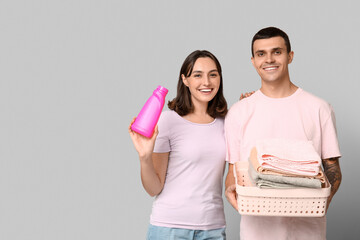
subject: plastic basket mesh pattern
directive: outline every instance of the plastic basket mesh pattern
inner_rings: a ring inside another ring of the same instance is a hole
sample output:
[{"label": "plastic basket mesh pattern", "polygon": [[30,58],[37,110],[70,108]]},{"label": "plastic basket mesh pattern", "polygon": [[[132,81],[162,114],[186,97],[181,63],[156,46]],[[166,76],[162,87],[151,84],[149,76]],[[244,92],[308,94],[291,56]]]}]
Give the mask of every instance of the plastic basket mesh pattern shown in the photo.
[{"label": "plastic basket mesh pattern", "polygon": [[236,184],[237,200],[240,214],[245,215],[272,216],[310,217],[319,217],[324,216],[327,203],[327,198],[330,193],[330,185],[327,180],[324,188],[318,189],[303,188],[285,189],[261,189],[253,185],[248,174],[248,162],[235,162],[234,174],[236,179]]}]

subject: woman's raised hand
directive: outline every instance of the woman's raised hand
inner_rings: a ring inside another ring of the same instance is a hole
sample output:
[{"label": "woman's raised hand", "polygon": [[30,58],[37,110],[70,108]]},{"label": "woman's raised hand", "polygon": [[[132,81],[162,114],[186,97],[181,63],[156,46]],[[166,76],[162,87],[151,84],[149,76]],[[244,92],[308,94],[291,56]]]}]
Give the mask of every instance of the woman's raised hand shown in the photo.
[{"label": "woman's raised hand", "polygon": [[136,118],[134,117],[131,123],[128,128],[129,134],[138,153],[140,158],[143,157],[147,156],[151,156],[152,153],[154,148],[156,138],[158,134],[158,127],[156,126],[153,134],[151,138],[147,138],[136,132],[131,129],[131,126],[134,122]]}]

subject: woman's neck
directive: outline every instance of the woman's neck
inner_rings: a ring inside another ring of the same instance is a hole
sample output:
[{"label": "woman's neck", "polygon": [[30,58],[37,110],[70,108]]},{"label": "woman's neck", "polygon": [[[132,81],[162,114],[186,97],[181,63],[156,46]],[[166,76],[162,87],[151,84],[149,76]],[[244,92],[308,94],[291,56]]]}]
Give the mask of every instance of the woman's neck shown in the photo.
[{"label": "woman's neck", "polygon": [[205,124],[210,123],[214,121],[214,118],[209,115],[210,114],[204,113],[200,113],[192,112],[182,117],[189,121],[195,123]]},{"label": "woman's neck", "polygon": [[187,120],[196,123],[210,123],[214,121],[214,118],[210,116],[207,112],[207,104],[197,104],[193,102],[194,107],[194,111],[184,116],[183,117]]}]

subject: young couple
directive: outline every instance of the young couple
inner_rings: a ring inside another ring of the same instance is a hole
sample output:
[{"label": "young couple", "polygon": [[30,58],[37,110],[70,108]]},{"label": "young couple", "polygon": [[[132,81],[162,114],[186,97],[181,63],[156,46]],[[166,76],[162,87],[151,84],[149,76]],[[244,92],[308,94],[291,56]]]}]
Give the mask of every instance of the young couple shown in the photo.
[{"label": "young couple", "polygon": [[[258,139],[271,138],[287,138],[311,140],[322,159],[324,171],[332,186],[328,204],[336,192],[341,182],[341,173],[339,163],[340,153],[336,134],[334,114],[329,104],[294,85],[290,80],[288,66],[292,62],[293,54],[287,34],[278,28],[271,27],[260,30],[252,39],[252,56],[251,60],[261,79],[261,88],[252,94],[241,95],[242,100],[234,104],[228,112],[226,100],[223,95],[223,83],[221,67],[216,57],[208,51],[195,51],[188,56],[181,67],[176,96],[168,105],[171,111],[163,111],[152,139],[148,139],[128,129],[140,159],[142,184],[149,195],[156,196],[153,206],[147,239],[165,240],[174,239],[226,239],[222,193],[223,177],[225,166],[225,160],[230,164],[225,183],[225,196],[232,206],[237,210],[233,164],[237,161],[247,161],[251,149]],[[240,239],[259,239],[317,239],[326,239],[326,218],[241,216]]]}]

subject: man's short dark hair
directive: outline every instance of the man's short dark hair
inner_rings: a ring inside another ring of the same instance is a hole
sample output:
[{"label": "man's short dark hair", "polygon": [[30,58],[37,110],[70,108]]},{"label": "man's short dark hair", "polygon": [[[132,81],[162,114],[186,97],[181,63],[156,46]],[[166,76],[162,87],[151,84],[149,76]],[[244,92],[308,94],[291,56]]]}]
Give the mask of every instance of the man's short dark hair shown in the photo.
[{"label": "man's short dark hair", "polygon": [[289,53],[291,52],[291,48],[290,41],[288,36],[285,32],[278,28],[274,27],[268,27],[262,29],[255,34],[252,40],[251,51],[252,51],[252,55],[254,58],[253,46],[255,41],[259,39],[266,39],[280,36],[281,37],[284,39],[288,54]]}]

